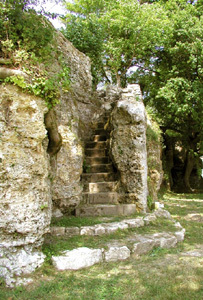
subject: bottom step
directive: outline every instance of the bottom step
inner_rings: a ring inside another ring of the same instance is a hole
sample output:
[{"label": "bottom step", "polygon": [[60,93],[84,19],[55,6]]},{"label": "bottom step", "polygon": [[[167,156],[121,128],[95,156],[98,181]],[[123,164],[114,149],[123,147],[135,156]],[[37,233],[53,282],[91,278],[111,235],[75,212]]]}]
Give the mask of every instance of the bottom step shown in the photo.
[{"label": "bottom step", "polygon": [[122,204],[120,205],[90,205],[76,208],[76,216],[82,216],[80,217],[87,216],[129,216],[135,213],[136,213],[136,204]]}]

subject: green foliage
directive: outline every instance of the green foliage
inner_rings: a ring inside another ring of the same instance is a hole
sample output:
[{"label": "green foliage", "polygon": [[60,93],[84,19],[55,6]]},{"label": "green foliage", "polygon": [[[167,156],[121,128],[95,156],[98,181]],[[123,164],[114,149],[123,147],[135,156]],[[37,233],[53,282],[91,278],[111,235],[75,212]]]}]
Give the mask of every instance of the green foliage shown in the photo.
[{"label": "green foliage", "polygon": [[[53,38],[54,36],[54,29],[47,19],[41,13],[39,14],[35,9],[39,1],[25,0],[20,0],[16,1],[12,0],[5,0],[0,5],[0,17],[2,17],[0,24],[0,36],[1,40],[0,47],[0,54],[5,58],[9,58],[12,64],[16,68],[20,68],[26,75],[26,79],[21,76],[13,76],[5,80],[6,82],[10,82],[31,93],[44,99],[49,109],[50,108],[57,104],[61,90],[68,91],[70,86],[69,69],[61,57],[60,51],[55,50],[56,46]],[[48,71],[52,63],[53,51],[59,57],[58,61],[61,67],[61,71],[51,76]]]},{"label": "green foliage", "polygon": [[148,195],[147,198],[147,207],[150,209],[148,210],[152,210],[153,206],[153,201],[152,196]]},{"label": "green foliage", "polygon": [[[126,1],[125,0],[119,1],[114,0],[110,2],[105,0],[94,1],[94,5],[91,0],[84,1],[78,0],[71,3],[67,2],[66,6],[69,12],[66,16],[65,20],[66,26],[64,33],[68,39],[70,39],[77,48],[91,57],[97,71],[97,81],[102,79],[107,81],[111,81],[120,85],[125,85],[127,78],[127,72],[130,67],[137,64],[143,51],[143,50],[156,41],[158,42],[161,31],[157,32],[157,26],[155,26],[158,21],[165,25],[164,19],[160,13],[162,19],[151,7],[142,7],[139,2],[134,0]],[[147,22],[149,26],[147,32],[145,28]]]},{"label": "green foliage", "polygon": [[[76,0],[66,4],[68,12],[64,20],[66,27],[64,33],[73,43],[79,49],[91,57],[96,73],[96,83],[101,80],[116,83],[120,86],[124,86],[129,82],[140,82],[144,94],[146,103],[153,108],[155,116],[164,130],[169,129],[181,133],[187,147],[191,148],[191,140],[202,140],[203,126],[202,114],[203,106],[202,58],[203,20],[200,13],[202,6],[199,1],[193,2],[182,0],[156,1],[143,1],[127,0],[115,1],[99,0],[95,1],[87,0]],[[129,72],[129,68],[137,66],[137,71]]]},{"label": "green foliage", "polygon": [[[36,54],[40,55],[44,48],[49,43],[53,40],[53,29],[49,22],[41,15],[43,14],[38,14],[35,9],[36,5],[41,1],[33,0],[3,0],[0,4],[0,39],[4,43],[12,42],[12,48],[18,49],[19,43],[23,45],[27,51],[32,51]],[[3,43],[0,47],[0,51],[3,51]]]},{"label": "green foliage", "polygon": [[69,73],[69,69],[65,65],[64,69],[60,72],[53,76],[51,76],[45,71],[44,71],[39,74],[35,72],[35,69],[30,66],[30,75],[32,75],[31,83],[26,81],[24,77],[22,76],[14,76],[8,77],[3,81],[7,82],[12,83],[17,86],[36,96],[40,97],[44,99],[45,99],[47,107],[50,109],[56,105],[59,101],[60,91],[59,87],[62,86],[61,87],[64,91],[68,90],[70,86]]},{"label": "green foliage", "polygon": [[90,168],[91,166],[86,163],[86,160],[84,160],[83,163],[83,172],[85,173],[89,173],[90,172]]}]

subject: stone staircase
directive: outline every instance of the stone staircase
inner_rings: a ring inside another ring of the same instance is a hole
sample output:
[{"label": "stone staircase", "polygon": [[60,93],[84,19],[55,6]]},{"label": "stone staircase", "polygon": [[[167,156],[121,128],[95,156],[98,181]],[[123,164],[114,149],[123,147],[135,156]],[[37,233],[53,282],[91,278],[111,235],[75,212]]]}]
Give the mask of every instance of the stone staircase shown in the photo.
[{"label": "stone staircase", "polygon": [[76,216],[91,216],[130,215],[136,212],[136,204],[122,204],[124,205],[118,203],[118,195],[116,191],[117,175],[112,163],[108,154],[108,150],[107,141],[109,134],[108,130],[105,130],[105,124],[107,120],[105,117],[103,122],[97,122],[95,132],[92,138],[92,140],[86,143],[85,152],[85,160],[84,171],[82,175],[83,191],[83,200],[80,206],[76,210]]},{"label": "stone staircase", "polygon": [[[124,230],[129,233],[120,239],[104,239],[99,248],[95,249],[85,247],[81,247],[71,250],[64,251],[58,256],[52,256],[52,263],[57,270],[77,270],[83,268],[89,267],[97,263],[113,262],[118,261],[125,260],[131,257],[135,258],[141,255],[146,254],[156,248],[172,248],[184,240],[185,230],[180,223],[173,220],[169,212],[165,210],[160,209],[150,214],[147,214],[142,217],[131,219],[126,218],[118,222],[101,223],[96,225],[79,227],[51,227],[51,235],[60,236],[65,236],[67,239],[77,235],[84,236],[94,236],[95,238],[99,235],[102,242],[102,236],[105,235],[113,234],[118,230]],[[155,232],[140,234],[138,228],[146,226],[150,227],[151,224],[155,224],[156,220],[160,223],[160,219],[168,219],[167,223],[173,231],[169,232]],[[49,244],[50,242],[50,236],[49,238]]]}]

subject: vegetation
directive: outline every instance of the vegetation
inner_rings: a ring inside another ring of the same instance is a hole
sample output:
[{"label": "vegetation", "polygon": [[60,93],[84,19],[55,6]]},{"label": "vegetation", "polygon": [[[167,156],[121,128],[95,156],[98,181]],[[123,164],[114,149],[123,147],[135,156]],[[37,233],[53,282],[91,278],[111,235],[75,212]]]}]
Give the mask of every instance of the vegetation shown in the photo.
[{"label": "vegetation", "polygon": [[[0,4],[0,60],[0,64],[9,66],[14,68],[13,75],[6,78],[4,68],[0,68],[0,78],[4,81],[12,83],[29,92],[35,95],[45,99],[48,107],[50,108],[58,102],[60,92],[59,85],[61,85],[63,89],[67,90],[70,84],[69,75],[69,70],[64,62],[60,52],[55,50],[54,34],[55,30],[48,20],[43,16],[48,14],[42,8],[40,12],[36,11],[36,6],[42,1],[32,0],[20,0],[16,1],[12,0],[3,0]],[[49,69],[53,61],[53,52],[57,52],[58,60],[62,70],[57,74],[51,75]],[[19,69],[22,71],[19,75],[15,75],[15,69]]]},{"label": "vegetation", "polygon": [[[163,132],[166,149],[175,153],[178,145],[185,151],[184,161],[181,166],[175,166],[176,161],[183,157],[182,153],[178,157],[172,156],[171,166],[168,170],[172,188],[174,183],[172,171],[181,170],[182,188],[191,192],[190,177],[192,170],[200,167],[199,158],[202,154],[203,126],[202,112],[203,108],[203,75],[203,63],[202,59],[203,47],[202,41],[203,37],[203,19],[201,14],[202,8],[202,1],[171,0],[149,1],[125,0],[117,1],[97,0],[93,2],[89,0],[77,0],[65,3],[68,12],[64,20],[66,28],[63,32],[70,41],[80,50],[90,56],[93,62],[93,73],[96,85],[100,80],[115,83],[119,86],[124,86],[128,83],[140,83],[143,92],[145,104],[150,107]],[[176,139],[170,137],[171,131],[176,135]]]},{"label": "vegetation", "polygon": [[[183,300],[202,299],[203,295],[202,282],[203,275],[202,262],[202,257],[194,256],[187,254],[188,251],[196,253],[202,253],[203,237],[201,233],[203,229],[203,225],[202,221],[203,215],[203,194],[177,194],[170,193],[164,195],[165,206],[171,212],[172,216],[184,226],[186,230],[186,234],[184,242],[179,243],[177,247],[173,249],[163,249],[157,248],[151,251],[148,255],[144,255],[138,258],[131,258],[122,262],[99,264],[87,269],[80,270],[76,272],[70,271],[57,272],[49,262],[39,269],[32,276],[35,282],[25,287],[21,286],[13,289],[6,289],[3,283],[1,283],[0,292],[0,299],[6,299],[32,300],[37,299],[41,300],[48,299],[68,299],[72,300],[87,299],[91,300],[96,299],[101,300],[105,299],[124,300],[154,299],[158,300],[163,299],[178,299]],[[153,230],[152,226],[156,226],[156,230],[162,230],[163,221],[161,224],[155,224],[146,228]],[[50,245],[56,249],[49,249],[47,244],[47,251],[58,251],[55,244]],[[63,243],[59,244],[62,248]],[[121,232],[119,234],[121,238]]]}]

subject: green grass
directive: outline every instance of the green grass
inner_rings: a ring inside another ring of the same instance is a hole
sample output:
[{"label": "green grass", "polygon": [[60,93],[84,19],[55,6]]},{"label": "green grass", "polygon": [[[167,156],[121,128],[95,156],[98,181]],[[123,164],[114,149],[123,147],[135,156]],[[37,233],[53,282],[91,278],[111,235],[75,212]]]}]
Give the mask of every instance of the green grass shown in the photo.
[{"label": "green grass", "polygon": [[[26,287],[21,287],[13,289],[7,289],[1,281],[0,284],[0,299],[5,300],[47,300],[51,299],[56,300],[141,300],[195,300],[203,299],[203,257],[193,257],[183,256],[185,251],[203,249],[202,221],[191,219],[191,214],[201,215],[203,212],[203,195],[195,196],[197,195],[173,195],[165,195],[165,206],[169,210],[176,220],[180,222],[186,229],[186,234],[184,242],[178,244],[177,248],[171,249],[163,249],[157,248],[152,250],[148,255],[144,255],[138,258],[131,258],[122,262],[103,264],[99,264],[87,269],[80,270],[76,272],[68,271],[58,272],[47,262],[38,270],[32,276],[35,282]],[[162,219],[159,224],[155,224],[141,229],[144,234],[146,229],[153,231],[159,229],[159,231],[163,230],[164,226],[169,230],[169,224],[163,224]],[[113,235],[112,238],[123,238],[127,231],[123,233],[118,231],[117,236]],[[99,238],[95,242],[99,247]],[[188,201],[188,199],[193,199],[198,201]],[[73,245],[77,241],[73,239],[72,241]],[[85,242],[88,237],[83,237]],[[108,240],[112,239],[109,235]],[[56,240],[52,242],[57,244]]]},{"label": "green grass", "polygon": [[[51,225],[51,226],[68,227],[75,227],[75,226],[79,227],[86,226],[90,226],[103,223],[116,222],[117,222],[123,219],[123,217],[116,216],[112,217],[78,217],[67,215],[69,216],[65,216],[58,218],[52,218]],[[144,214],[138,213],[127,217],[124,219],[135,218],[139,216],[141,216]]]}]

